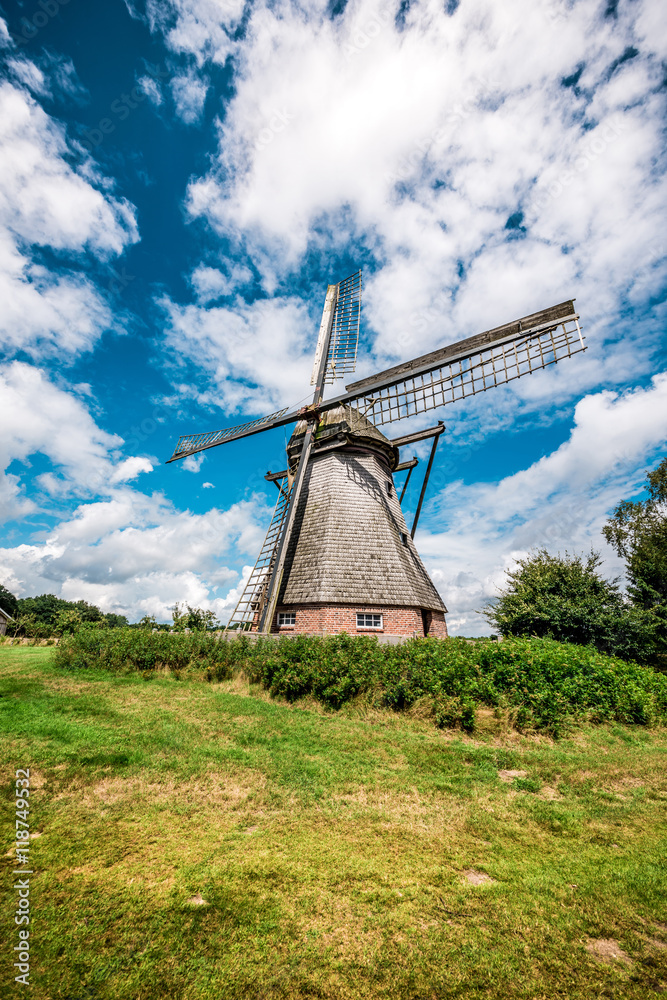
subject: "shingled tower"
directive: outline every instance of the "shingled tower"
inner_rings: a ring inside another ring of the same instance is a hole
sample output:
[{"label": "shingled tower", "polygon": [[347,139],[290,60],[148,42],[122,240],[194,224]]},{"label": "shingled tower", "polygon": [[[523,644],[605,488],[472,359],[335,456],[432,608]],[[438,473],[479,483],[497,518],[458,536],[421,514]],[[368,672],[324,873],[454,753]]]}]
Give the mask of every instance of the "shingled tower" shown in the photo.
[{"label": "shingled tower", "polygon": [[[425,570],[406,525],[392,475],[399,462],[398,450],[371,422],[351,406],[341,406],[323,413],[314,434],[313,451],[295,515],[294,528],[288,545],[273,631],[334,633],[341,632],[382,632],[386,634],[446,636],[445,605]],[[295,474],[307,429],[306,421],[298,422],[287,448],[290,473]]]}]

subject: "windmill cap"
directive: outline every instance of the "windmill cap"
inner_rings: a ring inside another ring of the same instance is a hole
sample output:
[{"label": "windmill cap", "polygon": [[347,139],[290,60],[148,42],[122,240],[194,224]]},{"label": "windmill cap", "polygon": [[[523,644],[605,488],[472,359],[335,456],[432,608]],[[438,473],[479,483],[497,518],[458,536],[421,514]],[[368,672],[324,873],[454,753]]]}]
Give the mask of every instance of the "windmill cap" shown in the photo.
[{"label": "windmill cap", "polygon": [[[399,462],[399,450],[366,417],[353,407],[346,405],[341,405],[321,413],[314,437],[314,449],[316,454],[318,449],[340,443],[340,447],[355,445],[371,449],[381,454],[392,471]],[[287,451],[290,468],[295,467],[300,455],[307,424],[304,419],[297,423],[287,446]]]}]

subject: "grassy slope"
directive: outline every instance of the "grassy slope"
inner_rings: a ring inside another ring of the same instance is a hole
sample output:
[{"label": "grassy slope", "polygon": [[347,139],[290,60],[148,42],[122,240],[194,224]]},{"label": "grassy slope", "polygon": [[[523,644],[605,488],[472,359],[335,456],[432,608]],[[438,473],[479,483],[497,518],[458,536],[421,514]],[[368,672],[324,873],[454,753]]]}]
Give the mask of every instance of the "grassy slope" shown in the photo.
[{"label": "grassy slope", "polygon": [[[14,767],[29,766],[41,787],[31,799],[34,867],[34,998],[117,1000],[304,997],[357,998],[643,998],[667,983],[665,732],[615,727],[588,728],[561,742],[490,734],[472,739],[391,712],[325,714],[313,705],[285,706],[238,682],[210,685],[193,680],[63,673],[50,666],[50,648],[0,648],[0,736],[3,763],[2,830],[10,847]],[[616,938],[632,962],[601,965],[584,948],[590,938]],[[6,856],[0,916],[4,936],[12,938],[12,851]],[[527,770],[523,788],[500,781],[498,768]],[[496,881],[472,886],[464,874],[471,869]],[[206,905],[187,902],[200,893]]]}]

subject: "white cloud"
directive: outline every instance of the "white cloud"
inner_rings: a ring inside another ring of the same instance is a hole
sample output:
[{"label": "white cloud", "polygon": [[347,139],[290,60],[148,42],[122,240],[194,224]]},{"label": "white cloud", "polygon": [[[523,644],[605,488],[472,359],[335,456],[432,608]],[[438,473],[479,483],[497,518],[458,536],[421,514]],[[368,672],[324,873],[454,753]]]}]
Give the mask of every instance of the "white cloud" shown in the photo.
[{"label": "white cloud", "polygon": [[[154,466],[145,458],[134,456],[121,460],[119,451],[123,439],[99,428],[82,400],[72,393],[53,384],[42,370],[16,360],[0,367],[0,468],[5,469],[13,462],[28,462],[31,456],[40,453],[48,457],[54,469],[38,476],[39,485],[51,496],[79,496],[105,494],[117,484],[133,479],[142,472],[150,472]],[[6,478],[4,487],[15,499],[6,512],[11,515],[19,501],[19,483],[13,474]]]},{"label": "white cloud", "polygon": [[[313,324],[304,305],[296,298],[257,300],[249,305],[239,300],[234,307],[214,307],[206,309],[195,305],[180,306],[167,299],[161,303],[168,316],[167,339],[170,349],[167,355],[175,366],[187,360],[200,366],[205,375],[195,387],[192,383],[177,386],[183,395],[192,395],[204,403],[222,408],[226,413],[269,411],[301,400],[308,392],[312,359]],[[174,377],[178,377],[179,368],[174,368]]]},{"label": "white cloud", "polygon": [[193,70],[176,76],[171,81],[171,89],[177,113],[181,120],[187,124],[195,124],[199,122],[203,113],[206,97],[209,87],[208,80],[200,78]]},{"label": "white cloud", "polygon": [[558,449],[527,468],[494,484],[465,485],[456,482],[443,489],[430,505],[415,541],[450,611],[450,625],[467,634],[488,632],[488,625],[473,613],[497,595],[507,569],[533,547],[546,547],[550,552],[602,550],[609,559],[605,571],[614,576],[623,568],[605,544],[600,532],[609,511],[622,499],[633,495],[641,486],[646,467],[667,443],[667,372],[654,377],[651,386],[620,394],[602,392],[584,397],[576,406],[571,435]]},{"label": "white cloud", "polygon": [[194,56],[200,65],[207,60],[223,65],[234,48],[230,36],[243,14],[244,0],[166,0],[147,0],[147,11],[151,28],[164,31],[166,44],[174,51]]},{"label": "white cloud", "polygon": [[[597,0],[583,0],[554,19],[550,0],[514,0],[502,5],[470,0],[449,17],[439,0],[411,5],[402,32],[394,26],[393,9],[373,0],[356,0],[332,20],[323,2],[297,6],[280,2],[255,5],[236,57],[235,93],[220,125],[219,150],[209,173],[191,182],[187,200],[192,216],[204,216],[219,233],[247,249],[269,289],[301,264],[310,245],[326,250],[365,244],[383,264],[365,282],[365,321],[378,333],[368,365],[410,357],[575,295],[599,358],[610,359],[605,371],[587,360],[579,379],[584,390],[597,386],[599,376],[624,380],[627,351],[617,342],[619,308],[627,296],[646,309],[665,274],[660,207],[665,197],[665,178],[657,167],[662,151],[660,70],[650,2],[632,4],[607,21]],[[613,67],[642,34],[641,54]],[[583,66],[580,90],[562,83]],[[644,354],[643,372],[648,371],[643,342],[636,346],[634,366]],[[203,40],[196,51],[203,62],[211,56]],[[199,44],[193,32],[190,51]]]},{"label": "white cloud", "polygon": [[200,452],[199,454],[187,456],[182,463],[182,468],[187,471],[195,473],[199,472],[203,461],[205,457],[204,453]]},{"label": "white cloud", "polygon": [[104,262],[122,253],[125,247],[139,239],[132,205],[107,193],[108,182],[96,173],[90,162],[85,165],[85,177],[67,162],[69,151],[63,127],[45,112],[26,91],[5,81],[0,84],[0,297],[3,303],[0,326],[5,354],[21,349],[36,357],[58,351],[61,357],[90,349],[104,330],[114,324],[109,308],[90,279],[69,269],[57,272],[41,264],[38,248],[45,247],[78,259],[84,252]]},{"label": "white cloud", "polygon": [[190,278],[190,282],[196,294],[198,302],[205,305],[219,298],[231,295],[235,291],[252,280],[253,274],[247,267],[240,265],[233,265],[228,268],[229,274],[224,274],[218,269],[201,264],[195,268]]},{"label": "white cloud", "polygon": [[137,80],[137,86],[149,99],[154,106],[158,107],[162,104],[164,99],[162,93],[161,87],[155,78],[150,76],[144,75]]},{"label": "white cloud", "polygon": [[232,567],[257,553],[272,514],[263,494],[255,494],[224,511],[214,508],[201,516],[179,510],[159,492],[147,495],[126,485],[141,473],[151,473],[153,463],[143,456],[121,457],[122,439],[99,428],[87,408],[88,386],[83,386],[86,402],[74,392],[54,385],[41,370],[18,361],[0,367],[0,469],[0,510],[5,520],[38,512],[38,505],[23,494],[22,477],[36,454],[47,457],[53,468],[37,476],[36,483],[42,489],[41,512],[51,516],[64,498],[75,497],[79,502],[71,514],[63,516],[43,540],[0,548],[0,580],[20,597],[50,591],[69,599],[86,599],[104,608],[139,618],[146,613],[168,618],[168,609],[178,600],[223,611],[230,600],[227,592],[238,583],[238,571]]},{"label": "white cloud", "polygon": [[235,603],[228,590],[238,581],[238,572],[226,565],[227,559],[238,559],[239,554],[257,553],[271,515],[257,497],[233,505],[227,512],[214,509],[201,516],[179,511],[160,495],[150,497],[128,489],[118,489],[109,500],[80,505],[69,519],[59,523],[43,542],[0,549],[0,578],[18,597],[50,591],[70,600],[86,599],[106,610],[129,615],[134,620],[151,613],[168,620],[170,607],[177,601],[209,607],[220,613]]}]

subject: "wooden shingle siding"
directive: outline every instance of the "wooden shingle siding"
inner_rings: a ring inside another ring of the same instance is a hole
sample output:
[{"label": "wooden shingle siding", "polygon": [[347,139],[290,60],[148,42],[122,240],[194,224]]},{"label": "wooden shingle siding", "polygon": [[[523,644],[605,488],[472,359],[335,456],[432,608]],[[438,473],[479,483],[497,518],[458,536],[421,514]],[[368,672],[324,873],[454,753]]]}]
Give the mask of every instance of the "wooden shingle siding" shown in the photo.
[{"label": "wooden shingle siding", "polygon": [[[313,606],[354,605],[354,612],[365,610],[367,602],[372,601],[376,611],[391,608],[422,609],[444,613],[446,608],[423,565],[408,531],[396,492],[387,458],[388,440],[355,411],[355,419],[340,447],[312,456],[296,514],[295,527],[287,554],[279,601],[280,611],[304,605]],[[423,635],[421,617],[417,630]]]}]

